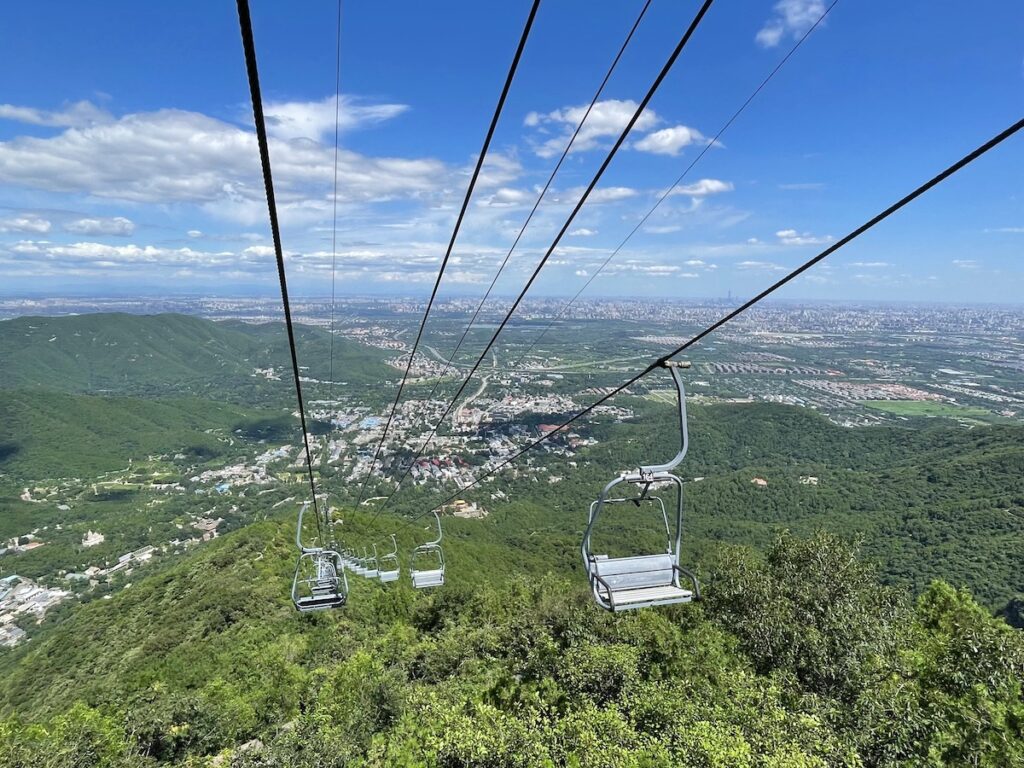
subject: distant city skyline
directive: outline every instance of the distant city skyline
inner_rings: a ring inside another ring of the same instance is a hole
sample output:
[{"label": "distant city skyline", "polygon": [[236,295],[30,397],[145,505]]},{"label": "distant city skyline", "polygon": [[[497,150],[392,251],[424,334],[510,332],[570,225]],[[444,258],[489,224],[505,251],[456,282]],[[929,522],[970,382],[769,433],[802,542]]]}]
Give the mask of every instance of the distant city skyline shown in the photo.
[{"label": "distant city skyline", "polygon": [[[17,33],[0,52],[0,66],[23,74],[6,86],[0,109],[0,296],[276,296],[278,289],[234,7],[190,2],[165,6],[118,1],[101,6],[71,5],[57,17],[30,3],[11,7],[6,22]],[[984,0],[969,15],[917,1],[878,9],[841,1],[744,113],[593,283],[586,296],[723,298],[753,295],[1020,117],[1024,83],[1024,6]],[[461,0],[439,9],[410,3],[390,14],[371,4],[344,4],[342,24],[338,230],[333,250],[335,4],[254,4],[253,13],[291,288],[297,298],[330,296],[333,262],[338,296],[423,296],[434,280],[468,177],[530,4],[478,4]],[[715,4],[529,295],[539,297],[573,295],[827,7],[823,0],[769,0],[743,9]],[[1014,304],[1024,296],[1024,137],[1015,137],[782,290],[776,299]],[[643,3],[592,4],[543,3],[442,287],[441,297],[478,297],[486,288]],[[495,291],[497,299],[516,294],[696,10],[696,3],[653,3]]]}]

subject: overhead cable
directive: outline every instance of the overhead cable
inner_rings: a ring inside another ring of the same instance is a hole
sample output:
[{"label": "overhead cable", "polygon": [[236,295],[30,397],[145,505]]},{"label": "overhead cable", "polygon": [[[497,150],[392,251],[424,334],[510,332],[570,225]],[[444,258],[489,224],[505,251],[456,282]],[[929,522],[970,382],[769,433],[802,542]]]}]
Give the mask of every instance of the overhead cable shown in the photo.
[{"label": "overhead cable", "polygon": [[446,251],[441,263],[430,297],[427,303],[421,322],[390,412],[358,495],[357,508],[362,502],[365,490],[374,470],[399,405],[403,391],[408,379],[430,313],[476,184],[507,97],[509,92],[540,4],[540,0],[534,0],[492,118],[481,150],[478,157]]}]

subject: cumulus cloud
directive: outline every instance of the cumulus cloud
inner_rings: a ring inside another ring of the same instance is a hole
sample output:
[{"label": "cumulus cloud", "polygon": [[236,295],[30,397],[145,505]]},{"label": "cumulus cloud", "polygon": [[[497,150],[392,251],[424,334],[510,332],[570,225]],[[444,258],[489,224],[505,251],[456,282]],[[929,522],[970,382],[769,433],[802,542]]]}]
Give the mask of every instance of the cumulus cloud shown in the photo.
[{"label": "cumulus cloud", "polygon": [[598,231],[583,227],[579,227],[581,228],[574,229],[569,232],[569,236],[580,237],[589,237],[598,234]]},{"label": "cumulus cloud", "polygon": [[199,238],[203,236],[203,231],[193,229],[186,232],[187,236],[194,239]]},{"label": "cumulus cloud", "polygon": [[662,155],[677,156],[683,148],[695,143],[702,143],[706,141],[705,137],[697,130],[683,125],[678,125],[673,127],[666,128],[653,132],[633,143],[633,147],[638,150]]},{"label": "cumulus cloud", "polygon": [[851,262],[849,266],[856,268],[887,268],[891,266],[888,262],[880,261],[870,261],[866,262],[862,261]]},{"label": "cumulus cloud", "polygon": [[679,186],[672,190],[672,195],[681,195],[695,197],[700,197],[732,191],[734,188],[733,183],[716,179],[705,178],[691,184]]},{"label": "cumulus cloud", "polygon": [[951,262],[955,266],[962,269],[976,269],[980,266],[978,261],[971,259],[956,259]]},{"label": "cumulus cloud", "polygon": [[496,191],[489,195],[482,197],[477,203],[478,206],[500,208],[521,206],[529,203],[534,197],[532,194],[524,190],[506,187],[500,187]]},{"label": "cumulus cloud", "polygon": [[[485,159],[476,185],[478,189],[486,189],[506,185],[519,178],[522,172],[522,166],[518,159],[512,154],[492,151],[488,153]],[[465,171],[468,179],[471,170],[467,167]]]},{"label": "cumulus cloud", "polygon": [[[637,189],[620,186],[614,186],[594,189],[587,198],[588,204],[602,204],[613,203],[636,197],[639,193]],[[579,201],[586,189],[584,186],[576,186],[562,190],[550,192],[548,199],[552,204],[565,205],[575,205]]]},{"label": "cumulus cloud", "polygon": [[737,262],[736,268],[743,270],[774,271],[783,271],[785,268],[780,265],[770,262],[751,260]]},{"label": "cumulus cloud", "polygon": [[[212,251],[188,247],[174,248],[142,244],[114,245],[92,241],[61,244],[45,240],[23,240],[11,245],[0,245],[0,267],[5,275],[15,274],[24,265],[31,268],[29,274],[37,277],[51,274],[90,275],[113,279],[135,280],[140,278],[155,279],[269,279],[274,275],[272,246],[255,245],[239,250]],[[404,282],[416,284],[431,281],[435,276],[445,243],[416,241],[339,248],[336,256],[328,250],[284,253],[290,274],[321,280],[336,262],[338,278],[379,282]],[[478,283],[490,276],[494,258],[490,249],[466,244],[466,251],[458,256],[458,268],[446,273],[446,278],[458,283]]]},{"label": "cumulus cloud", "polygon": [[638,194],[637,190],[627,187],[618,186],[614,187],[600,188],[594,190],[588,197],[588,202],[595,203],[607,203],[620,201],[634,197]]},{"label": "cumulus cloud", "polygon": [[0,104],[0,120],[7,120],[45,127],[80,127],[109,122],[113,119],[109,113],[87,101],[80,101],[67,105],[62,109],[53,111],[8,104]]},{"label": "cumulus cloud", "polygon": [[[573,144],[573,151],[583,151],[600,147],[604,140],[618,137],[624,129],[640,104],[631,100],[606,100],[595,103]],[[538,128],[548,131],[553,128],[558,129],[558,135],[539,143],[534,150],[538,156],[546,158],[559,154],[563,151],[569,139],[586,112],[587,105],[566,107],[546,113],[530,112],[524,122],[527,127]],[[634,126],[633,131],[651,130],[659,121],[658,115],[648,108],[642,113]]]},{"label": "cumulus cloud", "polygon": [[679,265],[655,263],[639,259],[628,259],[623,262],[611,264],[604,270],[603,274],[612,276],[622,274],[638,274],[650,276],[674,276],[683,271]]},{"label": "cumulus cloud", "polygon": [[786,229],[775,232],[776,236],[782,245],[804,246],[805,245],[820,245],[832,242],[833,238],[831,235],[819,236],[815,236],[810,233],[806,232],[801,233],[793,229]]},{"label": "cumulus cloud", "polygon": [[774,15],[764,24],[755,37],[757,43],[765,48],[775,47],[788,35],[795,39],[806,33],[825,12],[826,8],[824,0],[781,0],[774,5]]},{"label": "cumulus cloud", "polygon": [[[189,202],[205,206],[210,213],[242,221],[257,221],[266,216],[255,134],[199,113],[170,109],[128,115],[107,123],[71,128],[51,138],[20,137],[0,143],[0,182],[55,192],[77,192],[97,197],[145,203]],[[447,168],[437,160],[366,156],[344,149],[339,154],[339,199],[343,202],[365,202],[423,195],[437,190],[444,184]],[[324,215],[329,206],[327,198],[333,178],[333,148],[305,140],[272,139],[270,148],[283,218],[290,214]]]},{"label": "cumulus cloud", "polygon": [[50,231],[51,227],[51,222],[34,214],[25,214],[5,219],[0,219],[0,232],[13,232],[37,234],[44,234]]},{"label": "cumulus cloud", "polygon": [[63,228],[67,231],[77,234],[94,235],[128,236],[134,233],[135,225],[130,219],[123,217],[115,217],[111,218],[82,218],[66,223]]},{"label": "cumulus cloud", "polygon": [[[319,101],[308,101],[270,102],[264,105],[268,134],[284,139],[308,138],[317,141],[333,141],[336,115],[335,96],[329,96]],[[343,132],[374,125],[394,118],[409,110],[408,104],[366,104],[349,95],[342,95],[338,105],[338,129]]]}]

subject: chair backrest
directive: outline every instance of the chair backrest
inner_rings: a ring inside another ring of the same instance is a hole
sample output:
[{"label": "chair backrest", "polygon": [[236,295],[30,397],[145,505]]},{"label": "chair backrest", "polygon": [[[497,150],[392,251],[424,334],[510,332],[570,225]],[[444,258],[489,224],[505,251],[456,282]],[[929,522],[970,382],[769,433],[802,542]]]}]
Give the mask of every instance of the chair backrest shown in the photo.
[{"label": "chair backrest", "polygon": [[590,560],[592,571],[613,591],[653,587],[668,586],[674,584],[674,560],[670,554],[659,554],[617,558],[595,557]]},{"label": "chair backrest", "polygon": [[428,570],[412,571],[411,576],[413,585],[416,589],[425,587],[440,586],[444,584],[444,572],[443,568],[435,570]]}]

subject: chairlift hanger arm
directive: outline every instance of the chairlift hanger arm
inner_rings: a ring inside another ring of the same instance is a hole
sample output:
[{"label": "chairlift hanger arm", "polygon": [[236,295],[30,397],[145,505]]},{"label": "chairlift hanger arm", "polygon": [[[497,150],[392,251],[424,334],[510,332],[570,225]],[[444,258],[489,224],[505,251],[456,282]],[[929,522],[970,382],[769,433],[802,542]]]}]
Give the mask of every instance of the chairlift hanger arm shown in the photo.
[{"label": "chairlift hanger arm", "polygon": [[640,466],[639,471],[640,477],[648,477],[652,475],[669,472],[679,465],[685,457],[688,450],[688,441],[687,416],[685,396],[685,390],[679,370],[684,368],[688,369],[691,365],[689,361],[680,361],[664,360],[660,366],[666,368],[670,373],[676,388],[679,408],[679,421],[681,445],[679,450],[673,459],[663,464]]},{"label": "chairlift hanger arm", "polygon": [[304,513],[309,508],[310,502],[304,502],[301,506],[298,515],[296,534],[296,544],[301,553],[306,554],[322,551],[323,547],[306,547],[302,541],[302,530]]}]

